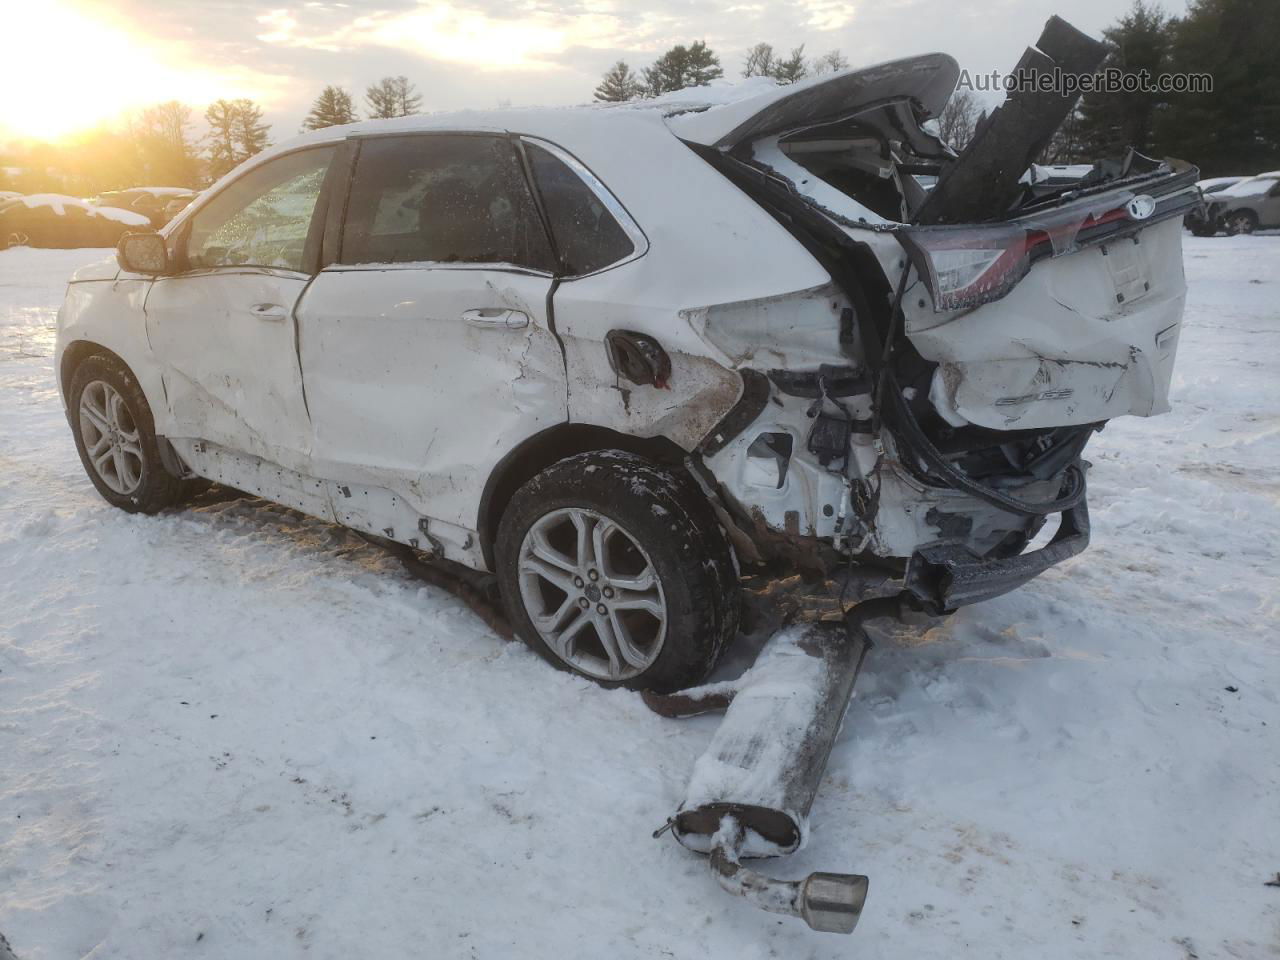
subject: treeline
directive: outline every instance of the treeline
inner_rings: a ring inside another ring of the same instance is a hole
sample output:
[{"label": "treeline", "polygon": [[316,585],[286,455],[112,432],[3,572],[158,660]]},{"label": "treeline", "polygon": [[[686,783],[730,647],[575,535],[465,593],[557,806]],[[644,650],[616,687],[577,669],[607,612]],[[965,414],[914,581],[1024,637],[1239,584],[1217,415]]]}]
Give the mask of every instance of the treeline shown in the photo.
[{"label": "treeline", "polygon": [[[1103,34],[1111,50],[1104,68],[1117,68],[1131,75],[1210,74],[1212,93],[1164,93],[1145,91],[1086,94],[1041,158],[1044,163],[1070,163],[1118,156],[1127,146],[1157,157],[1178,157],[1198,164],[1205,176],[1247,174],[1280,167],[1280,61],[1275,44],[1280,35],[1280,3],[1275,0],[1192,0],[1184,17],[1171,17],[1149,0],[1139,0]],[[209,130],[201,137],[192,136],[192,109],[173,100],[140,111],[120,130],[102,130],[68,145],[38,145],[0,158],[0,188],[32,192],[51,190],[85,196],[109,189],[136,185],[203,186],[270,144],[271,132],[259,106],[249,99],[217,100],[203,114]],[[595,100],[610,102],[635,100],[708,83],[726,76],[719,57],[703,40],[674,46],[638,72],[620,60],[606,72],[594,92]],[[423,98],[406,76],[386,77],[365,89],[361,111],[350,92],[338,86],[326,86],[314,101],[301,126],[306,131],[368,118],[398,117],[420,112]],[[764,76],[784,85],[850,66],[838,49],[811,59],[802,45],[783,53],[763,41],[748,49],[737,72],[742,77]],[[982,119],[981,99],[963,88],[955,93],[938,121],[942,138],[957,149],[963,148]]]},{"label": "treeline", "polygon": [[1153,77],[1176,74],[1208,74],[1212,79],[1212,93],[1088,93],[1059,131],[1045,158],[1048,163],[1072,163],[1114,155],[1128,146],[1155,157],[1176,157],[1197,164],[1204,176],[1244,175],[1280,168],[1280,3],[1275,0],[1192,0],[1184,17],[1170,17],[1158,6],[1139,0],[1103,34],[1111,50],[1103,69],[1114,66],[1130,74],[1145,70]]},{"label": "treeline", "polygon": [[[619,60],[605,74],[594,92],[594,99],[603,102],[623,102],[657,96],[689,87],[703,86],[725,75],[718,56],[702,40],[687,45],[676,45],[664,53],[651,65],[636,73],[625,61]],[[784,56],[776,53],[772,44],[761,42],[747,51],[741,70],[741,77],[767,76],[782,84],[794,83],[808,76],[845,69],[849,66],[848,60],[836,49],[816,58],[806,58],[803,44]]]},{"label": "treeline", "polygon": [[[1179,93],[1148,90],[1085,93],[1040,158],[1046,164],[1069,164],[1118,157],[1129,147],[1155,158],[1175,157],[1197,164],[1203,176],[1248,175],[1280,167],[1280,61],[1275,44],[1280,35],[1280,4],[1273,0],[1193,0],[1184,17],[1172,17],[1156,4],[1139,0],[1102,34],[1110,50],[1101,69],[1151,77],[1198,74],[1211,77],[1212,91]],[[942,139],[958,149],[966,145],[983,116],[979,99],[969,91],[957,90],[940,118]]]},{"label": "treeline", "polygon": [[[158,104],[131,116],[121,130],[99,130],[70,144],[38,144],[16,155],[5,156],[0,166],[19,169],[21,173],[0,174],[0,189],[12,189],[27,193],[51,191],[87,196],[112,189],[140,185],[195,187],[205,186],[270,145],[270,125],[264,121],[261,107],[250,99],[218,99],[203,112],[208,131],[200,138],[192,134],[192,109],[176,100]],[[386,118],[410,115],[419,111],[423,100],[413,83],[403,76],[387,77],[366,88],[364,116],[368,118]],[[338,86],[326,86],[315,100],[302,125],[304,131],[361,120],[350,93]]]}]

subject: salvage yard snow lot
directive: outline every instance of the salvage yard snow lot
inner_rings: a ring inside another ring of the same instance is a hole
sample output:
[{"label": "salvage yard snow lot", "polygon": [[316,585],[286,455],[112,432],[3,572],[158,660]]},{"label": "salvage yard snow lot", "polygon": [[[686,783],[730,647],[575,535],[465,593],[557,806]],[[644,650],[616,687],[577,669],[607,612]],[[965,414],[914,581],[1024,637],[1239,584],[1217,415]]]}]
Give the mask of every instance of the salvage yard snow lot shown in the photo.
[{"label": "salvage yard snow lot", "polygon": [[810,847],[773,867],[791,877],[814,869],[857,870],[872,877],[867,909],[853,940],[810,933],[800,922],[763,914],[720,893],[701,859],[651,832],[673,810],[716,719],[660,720],[632,692],[608,692],[551,669],[519,645],[502,642],[452,596],[409,578],[394,560],[339,529],[247,497],[147,519],[109,509],[84,478],[59,404],[51,364],[54,316],[69,272],[107,252],[12,250],[0,253],[0,928],[21,958],[657,958],[1271,958],[1280,952],[1280,843],[1280,235],[1186,240],[1190,296],[1169,416],[1113,422],[1089,447],[1094,546],[1017,593],[967,610],[921,634],[903,627],[879,635],[816,804]]}]

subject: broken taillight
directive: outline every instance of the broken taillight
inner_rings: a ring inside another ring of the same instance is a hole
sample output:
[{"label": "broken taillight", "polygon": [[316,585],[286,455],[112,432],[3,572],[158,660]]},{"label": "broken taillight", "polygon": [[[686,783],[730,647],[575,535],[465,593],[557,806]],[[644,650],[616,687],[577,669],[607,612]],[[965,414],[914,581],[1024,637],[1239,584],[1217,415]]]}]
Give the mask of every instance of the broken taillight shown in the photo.
[{"label": "broken taillight", "polygon": [[1043,257],[1059,256],[1077,249],[1079,232],[1130,219],[1124,206],[1133,195],[1126,192],[1046,211],[1008,223],[979,226],[906,227],[895,232],[932,295],[936,313],[972,308],[1004,297],[1024,277],[1032,262]]}]

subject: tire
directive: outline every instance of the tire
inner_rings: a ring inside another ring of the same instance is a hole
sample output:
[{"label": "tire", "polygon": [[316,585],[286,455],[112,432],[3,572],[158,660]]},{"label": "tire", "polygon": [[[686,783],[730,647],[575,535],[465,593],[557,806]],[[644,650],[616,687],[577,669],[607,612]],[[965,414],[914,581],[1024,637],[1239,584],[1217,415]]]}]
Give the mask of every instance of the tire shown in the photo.
[{"label": "tire", "polygon": [[549,467],[518,490],[502,515],[496,542],[497,575],[507,615],[517,635],[553,665],[587,677],[605,686],[671,692],[697,683],[706,676],[738,628],[739,602],[736,569],[729,544],[703,493],[691,479],[634,454],[614,449],[574,455]]},{"label": "tire", "polygon": [[162,465],[155,433],[153,416],[146,398],[132,373],[125,365],[111,357],[96,355],[86,359],[75,369],[68,394],[68,414],[78,453],[91,482],[106,501],[130,513],[155,513],[180,502],[185,492],[183,481],[169,473]]},{"label": "tire", "polygon": [[1257,226],[1257,217],[1252,211],[1243,210],[1230,213],[1222,219],[1226,232],[1229,236],[1246,235],[1253,233]]}]

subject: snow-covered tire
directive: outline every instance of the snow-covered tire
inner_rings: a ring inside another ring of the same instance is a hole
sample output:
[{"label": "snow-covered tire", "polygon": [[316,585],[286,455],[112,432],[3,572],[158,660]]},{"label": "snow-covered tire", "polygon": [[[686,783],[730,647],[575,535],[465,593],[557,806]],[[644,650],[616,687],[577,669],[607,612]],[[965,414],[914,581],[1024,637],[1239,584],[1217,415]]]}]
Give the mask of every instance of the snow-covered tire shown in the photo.
[{"label": "snow-covered tire", "polygon": [[[132,372],[123,364],[111,357],[96,354],[84,360],[75,368],[68,393],[68,414],[78,454],[91,481],[103,498],[116,507],[134,513],[155,513],[184,499],[184,482],[167,471],[162,464],[154,428],[154,419],[148,403]],[[96,414],[108,414],[106,424],[95,425]],[[117,444],[110,442],[114,437],[122,452],[118,460],[112,453]],[[106,436],[106,453],[93,454],[104,441]],[[93,413],[85,412],[86,392]]]},{"label": "snow-covered tire", "polygon": [[726,644],[737,632],[739,609],[737,574],[730,547],[704,494],[689,477],[639,456],[616,449],[579,454],[552,465],[519,489],[503,513],[496,540],[497,573],[507,615],[517,635],[552,664],[606,685],[669,692],[695,684],[706,676]]}]

